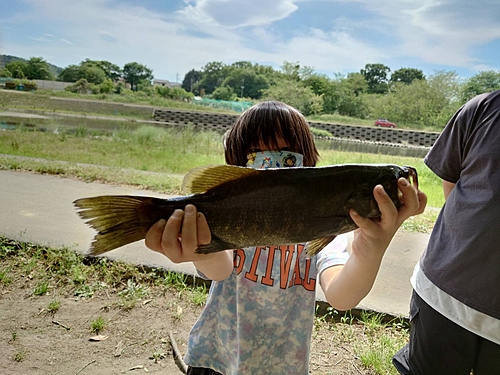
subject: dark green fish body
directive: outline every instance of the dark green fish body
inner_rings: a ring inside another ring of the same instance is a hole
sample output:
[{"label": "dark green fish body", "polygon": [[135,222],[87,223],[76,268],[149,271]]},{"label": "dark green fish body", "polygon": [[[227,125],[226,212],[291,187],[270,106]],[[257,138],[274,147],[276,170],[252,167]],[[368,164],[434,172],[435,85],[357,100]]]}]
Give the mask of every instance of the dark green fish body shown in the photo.
[{"label": "dark green fish body", "polygon": [[263,246],[271,244],[290,244],[308,242],[308,254],[316,254],[337,235],[353,230],[356,226],[349,215],[349,209],[353,208],[363,217],[374,218],[381,215],[372,193],[374,186],[381,183],[397,207],[401,204],[396,180],[401,177],[417,179],[415,168],[392,165],[370,165],[348,164],[334,166],[260,170],[226,165],[197,168],[189,173],[184,180],[183,189],[194,194],[168,200],[157,198],[133,196],[105,196],[78,199],[75,203],[82,218],[90,219],[87,223],[98,231],[89,253],[96,255],[144,238],[150,227],[161,218],[168,219],[175,209],[184,209],[187,204],[194,204],[199,212],[203,212],[211,229],[212,239],[211,244],[199,246],[197,252],[206,253],[252,246]]}]

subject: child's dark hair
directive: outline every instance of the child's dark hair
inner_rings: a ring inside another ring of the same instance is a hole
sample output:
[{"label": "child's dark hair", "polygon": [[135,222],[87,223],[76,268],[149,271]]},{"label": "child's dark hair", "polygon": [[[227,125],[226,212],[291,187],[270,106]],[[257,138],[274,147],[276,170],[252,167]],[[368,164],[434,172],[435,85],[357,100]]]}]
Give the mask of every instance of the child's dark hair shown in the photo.
[{"label": "child's dark hair", "polygon": [[241,115],[226,134],[224,142],[226,163],[231,165],[246,166],[247,162],[247,156],[251,150],[262,143],[269,147],[277,150],[278,144],[278,139],[282,139],[290,145],[290,151],[303,154],[303,166],[315,166],[319,158],[319,154],[315,145],[313,136],[306,119],[298,110],[284,103],[276,101],[265,101],[252,106]]}]

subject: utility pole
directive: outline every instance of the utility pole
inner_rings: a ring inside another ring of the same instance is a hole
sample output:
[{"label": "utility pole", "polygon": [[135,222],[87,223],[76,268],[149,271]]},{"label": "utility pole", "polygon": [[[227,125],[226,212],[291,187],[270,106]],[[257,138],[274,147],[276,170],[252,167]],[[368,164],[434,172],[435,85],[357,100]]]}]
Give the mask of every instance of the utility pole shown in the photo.
[{"label": "utility pole", "polygon": [[176,83],[178,83],[179,73],[176,73]]},{"label": "utility pole", "polygon": [[244,78],[242,79],[241,90],[241,96],[239,97],[243,98],[243,91],[245,86],[244,85]]}]

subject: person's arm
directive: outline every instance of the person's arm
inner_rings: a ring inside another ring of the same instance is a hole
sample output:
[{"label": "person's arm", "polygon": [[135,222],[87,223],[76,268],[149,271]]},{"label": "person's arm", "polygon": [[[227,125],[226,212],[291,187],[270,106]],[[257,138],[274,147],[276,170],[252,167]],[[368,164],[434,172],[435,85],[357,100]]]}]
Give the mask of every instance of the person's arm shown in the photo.
[{"label": "person's arm", "polygon": [[427,202],[427,196],[409,184],[407,180],[402,178],[398,182],[398,186],[403,195],[404,205],[397,209],[381,185],[374,187],[374,196],[382,214],[379,220],[373,220],[362,217],[351,209],[350,215],[359,228],[354,233],[351,254],[345,265],[330,267],[321,273],[321,284],[327,301],[336,309],[345,311],[355,307],[371,290],[381,264],[383,256],[397,230],[408,217],[423,213]]},{"label": "person's arm", "polygon": [[203,273],[206,277],[212,280],[217,281],[227,279],[233,270],[233,251],[229,250],[208,254],[197,254],[195,251],[199,245],[211,243],[211,232],[205,217],[202,213],[198,213],[195,206],[191,205],[187,205],[184,211],[180,210],[176,210],[167,221],[162,219],[153,225],[146,234],[145,243],[147,247],[164,255],[175,263],[180,263],[192,261],[197,269]]},{"label": "person's arm", "polygon": [[444,180],[442,180],[442,185],[445,201],[447,200],[449,195],[455,186],[457,184]]}]

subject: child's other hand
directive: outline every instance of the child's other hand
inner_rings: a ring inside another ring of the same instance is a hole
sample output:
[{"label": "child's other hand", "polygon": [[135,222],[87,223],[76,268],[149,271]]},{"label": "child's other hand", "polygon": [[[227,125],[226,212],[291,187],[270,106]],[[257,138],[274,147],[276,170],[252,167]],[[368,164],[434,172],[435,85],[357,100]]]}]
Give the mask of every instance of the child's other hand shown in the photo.
[{"label": "child's other hand", "polygon": [[397,209],[381,185],[377,185],[374,189],[373,193],[382,214],[380,218],[374,220],[361,217],[353,210],[350,212],[352,220],[360,227],[354,231],[354,239],[352,245],[352,251],[355,256],[361,259],[366,258],[373,258],[380,260],[398,229],[405,220],[411,216],[417,215],[423,213],[427,203],[427,196],[413,186],[404,178],[398,179],[398,187],[403,196],[402,202],[405,202]]}]

